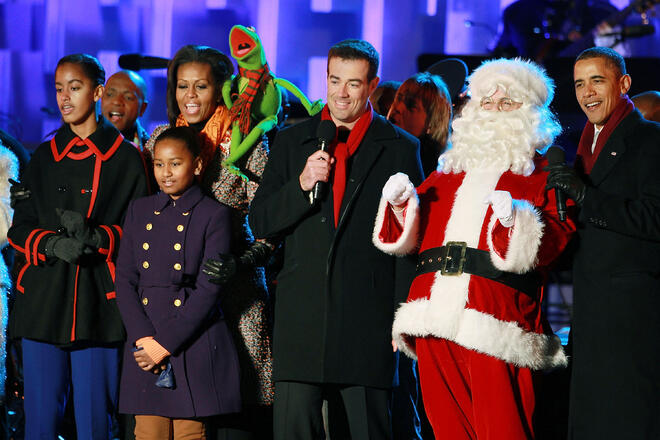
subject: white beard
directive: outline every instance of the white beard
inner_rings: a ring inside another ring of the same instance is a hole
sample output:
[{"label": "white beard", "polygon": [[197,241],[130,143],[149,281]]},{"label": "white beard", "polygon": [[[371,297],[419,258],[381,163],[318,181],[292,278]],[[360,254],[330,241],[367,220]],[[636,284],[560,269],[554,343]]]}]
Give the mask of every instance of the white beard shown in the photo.
[{"label": "white beard", "polygon": [[541,150],[550,145],[561,129],[554,117],[547,108],[542,108],[525,105],[518,109],[510,112],[498,112],[482,110],[478,101],[474,100],[467,103],[459,117],[452,122],[451,148],[440,156],[438,169],[446,173],[457,173],[475,169],[488,169],[503,172],[510,170],[515,174],[530,175],[534,170],[534,158],[536,150]]}]

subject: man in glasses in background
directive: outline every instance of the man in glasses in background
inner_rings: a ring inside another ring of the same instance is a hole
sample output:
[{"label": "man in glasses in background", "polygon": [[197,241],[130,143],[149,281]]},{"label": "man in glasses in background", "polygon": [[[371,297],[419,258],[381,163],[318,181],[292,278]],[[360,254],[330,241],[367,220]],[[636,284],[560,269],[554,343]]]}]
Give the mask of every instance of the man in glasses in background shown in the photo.
[{"label": "man in glasses in background", "polygon": [[545,192],[545,158],[539,153],[552,143],[560,128],[549,108],[554,92],[554,83],[538,65],[520,60],[501,59],[486,62],[470,76],[469,85],[472,97],[452,124],[451,147],[441,155],[438,168],[416,189],[404,174],[393,175],[385,185],[373,236],[376,246],[386,252],[401,255],[418,252],[417,275],[411,286],[407,302],[399,307],[393,325],[393,337],[397,347],[407,355],[418,359],[424,406],[436,437],[457,440],[496,438],[519,440],[535,438],[532,417],[535,407],[534,378],[540,370],[566,366],[567,360],[559,340],[551,331],[541,309],[543,274],[548,265],[559,255],[575,229],[572,221],[559,221],[554,193]]}]

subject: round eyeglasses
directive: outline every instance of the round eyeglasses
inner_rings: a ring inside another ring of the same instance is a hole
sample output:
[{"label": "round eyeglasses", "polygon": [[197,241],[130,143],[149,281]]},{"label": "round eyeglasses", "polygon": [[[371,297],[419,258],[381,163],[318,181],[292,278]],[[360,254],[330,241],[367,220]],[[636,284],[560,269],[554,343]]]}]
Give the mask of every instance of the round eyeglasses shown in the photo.
[{"label": "round eyeglasses", "polygon": [[485,97],[480,100],[480,105],[484,110],[491,111],[495,110],[509,112],[517,109],[521,107],[522,103],[514,101],[511,98],[507,97],[500,98],[499,100],[494,100],[490,97]]}]

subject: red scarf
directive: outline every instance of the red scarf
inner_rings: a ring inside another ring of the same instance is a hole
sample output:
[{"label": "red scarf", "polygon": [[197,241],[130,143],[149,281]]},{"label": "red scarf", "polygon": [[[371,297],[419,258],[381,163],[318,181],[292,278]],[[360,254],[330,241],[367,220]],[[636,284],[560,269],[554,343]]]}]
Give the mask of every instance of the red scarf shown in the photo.
[{"label": "red scarf", "polygon": [[623,119],[631,113],[634,109],[634,104],[625,94],[614,109],[606,123],[603,127],[598,136],[593,153],[591,149],[595,132],[594,124],[588,121],[584,128],[579,142],[576,161],[579,167],[580,163],[583,171],[589,175],[599,155],[611,134]]},{"label": "red scarf", "polygon": [[272,78],[267,62],[261,69],[250,70],[239,67],[239,76],[244,77],[248,79],[248,83],[244,90],[233,104],[230,110],[230,117],[232,121],[238,120],[240,132],[244,135],[248,134],[250,127],[251,107],[257,94],[262,88],[264,84]]},{"label": "red scarf", "polygon": [[[336,138],[332,145],[334,153],[335,162],[334,169],[334,176],[332,185],[334,206],[334,219],[335,227],[337,227],[346,185],[346,161],[355,153],[372,121],[373,117],[373,110],[370,103],[367,101],[367,109],[360,117],[351,131],[346,142],[339,142]],[[327,105],[323,108],[322,115],[322,120],[331,120],[329,109]]]}]

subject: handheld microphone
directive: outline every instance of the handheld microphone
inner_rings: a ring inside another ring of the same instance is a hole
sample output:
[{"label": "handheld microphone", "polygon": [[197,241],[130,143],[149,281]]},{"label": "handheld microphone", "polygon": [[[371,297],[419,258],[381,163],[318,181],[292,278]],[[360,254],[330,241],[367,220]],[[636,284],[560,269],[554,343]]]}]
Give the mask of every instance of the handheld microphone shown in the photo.
[{"label": "handheld microphone", "polygon": [[162,69],[167,67],[169,59],[160,57],[140,55],[142,54],[132,53],[134,54],[127,54],[121,55],[118,59],[119,66],[123,69],[137,71],[144,69]]},{"label": "handheld microphone", "polygon": [[[322,120],[319,125],[316,133],[318,140],[319,149],[326,152],[328,145],[334,140],[336,133],[336,126],[332,120]],[[326,182],[319,181],[315,183],[312,194],[311,204],[313,205],[322,197],[325,190]]]},{"label": "handheld microphone", "polygon": [[[555,165],[563,165],[565,162],[565,153],[563,149],[559,146],[552,145],[546,152],[546,157],[550,166]],[[566,203],[565,194],[559,189],[555,187],[555,192],[556,204],[558,215],[559,220],[563,222],[566,221]]]}]

